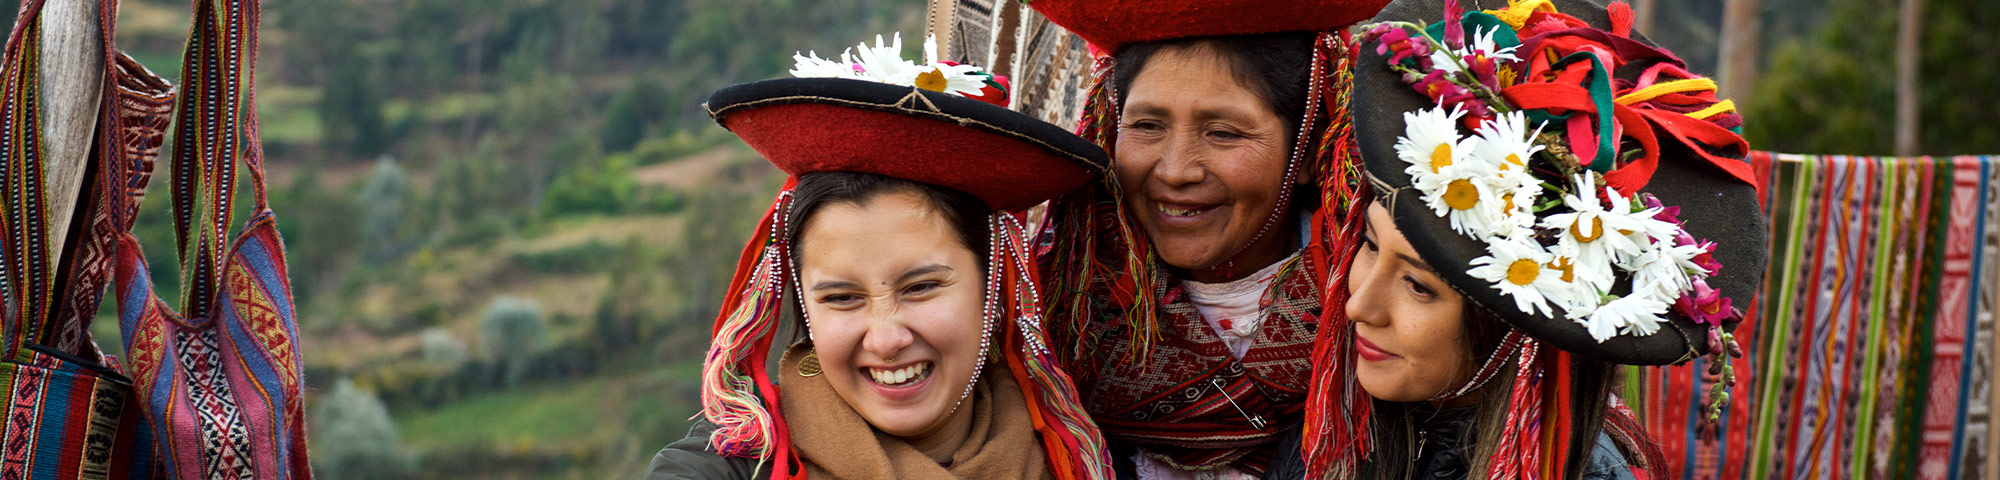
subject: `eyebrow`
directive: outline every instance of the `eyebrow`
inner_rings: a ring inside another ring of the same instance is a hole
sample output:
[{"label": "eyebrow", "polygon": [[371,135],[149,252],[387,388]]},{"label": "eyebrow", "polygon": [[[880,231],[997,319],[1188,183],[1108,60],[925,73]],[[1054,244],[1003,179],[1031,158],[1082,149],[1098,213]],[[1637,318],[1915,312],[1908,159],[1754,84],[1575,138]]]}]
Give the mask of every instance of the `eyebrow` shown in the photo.
[{"label": "eyebrow", "polygon": [[1437,272],[1420,259],[1405,253],[1398,252],[1397,255],[1401,260],[1429,273],[1435,275]]},{"label": "eyebrow", "polygon": [[[1243,121],[1245,112],[1233,106],[1217,106],[1219,107],[1206,108],[1195,110],[1190,118],[1197,121],[1232,120]],[[1172,117],[1173,111],[1164,106],[1144,102],[1128,106],[1131,111],[1124,116],[1143,116]]]},{"label": "eyebrow", "polygon": [[[898,278],[898,282],[907,281],[912,278],[934,273],[954,271],[951,267],[939,263],[913,269],[903,274]],[[857,283],[845,281],[822,281],[814,284],[809,290],[815,291],[831,289],[858,289],[862,287]]]},{"label": "eyebrow", "polygon": [[[1396,256],[1404,262],[1412,265],[1426,272],[1436,275],[1437,272],[1421,259],[1399,251]],[[1364,226],[1367,227],[1360,235],[1363,240],[1370,243],[1374,243],[1379,247],[1379,239],[1374,238],[1376,231],[1373,227],[1373,218],[1364,221]]]}]

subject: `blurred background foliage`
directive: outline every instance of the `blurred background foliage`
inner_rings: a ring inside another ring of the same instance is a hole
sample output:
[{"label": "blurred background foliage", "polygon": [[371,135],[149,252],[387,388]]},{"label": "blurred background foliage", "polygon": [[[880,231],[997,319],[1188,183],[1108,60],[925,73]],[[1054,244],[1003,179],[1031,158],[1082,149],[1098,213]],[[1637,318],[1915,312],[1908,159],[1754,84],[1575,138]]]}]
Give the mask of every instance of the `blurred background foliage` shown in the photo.
[{"label": "blurred background foliage", "polygon": [[[782,76],[796,50],[833,54],[876,33],[903,31],[907,55],[919,55],[925,2],[909,0],[321,0],[266,2],[257,86],[273,201],[287,245],[307,364],[313,457],[324,478],[622,478],[636,475],[660,446],[683,435],[698,406],[699,367],[713,319],[739,251],[783,177],[709,120],[699,104],[721,85]],[[1750,119],[1748,134],[1757,148],[1816,153],[1888,153],[1892,132],[1894,0],[1764,0],[1765,64],[1755,95],[1734,94]],[[1990,88],[2000,77],[2000,12],[1977,0],[1927,0],[1924,41],[1924,146],[1931,153],[2000,153],[2000,99]],[[163,75],[175,79],[189,15],[185,1],[125,0],[121,4],[117,45]],[[1659,6],[1651,37],[1686,57],[1696,71],[1713,73],[1722,0],[1685,0]],[[150,255],[155,284],[163,293],[178,289],[168,204],[158,180],[136,228]],[[103,348],[118,350],[116,324],[109,303],[94,327]]]}]

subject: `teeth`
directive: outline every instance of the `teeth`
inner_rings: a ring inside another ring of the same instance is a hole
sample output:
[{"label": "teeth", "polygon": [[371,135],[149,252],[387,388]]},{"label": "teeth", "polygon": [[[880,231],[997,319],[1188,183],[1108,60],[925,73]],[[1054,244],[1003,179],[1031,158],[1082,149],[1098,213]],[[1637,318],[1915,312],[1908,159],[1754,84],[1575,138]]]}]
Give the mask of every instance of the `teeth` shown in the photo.
[{"label": "teeth", "polygon": [[1158,206],[1159,210],[1167,215],[1181,217],[1192,216],[1204,210],[1204,208],[1190,209],[1180,209],[1163,206]]},{"label": "teeth", "polygon": [[931,366],[931,362],[924,362],[895,370],[868,369],[870,376],[878,383],[891,386],[895,386],[922,379]]}]

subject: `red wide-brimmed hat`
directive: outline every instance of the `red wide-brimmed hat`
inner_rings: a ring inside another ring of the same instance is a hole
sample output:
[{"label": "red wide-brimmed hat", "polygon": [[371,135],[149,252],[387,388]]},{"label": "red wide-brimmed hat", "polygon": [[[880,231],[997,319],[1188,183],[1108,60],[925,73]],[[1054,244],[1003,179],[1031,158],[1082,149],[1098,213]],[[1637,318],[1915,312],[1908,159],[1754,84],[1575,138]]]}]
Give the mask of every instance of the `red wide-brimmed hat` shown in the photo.
[{"label": "red wide-brimmed hat", "polygon": [[1294,31],[1326,31],[1338,29],[1374,16],[1388,0],[1317,0],[1301,1],[1233,0],[1036,0],[1028,5],[1055,23],[1077,34],[1105,52],[1114,52],[1126,45],[1179,38],[1257,34]]},{"label": "red wide-brimmed hat", "polygon": [[1101,178],[1109,162],[1101,148],[1061,128],[1005,108],[959,96],[912,87],[841,78],[791,78],[740,84],[716,92],[707,103],[708,112],[721,124],[778,167],[794,176],[815,172],[851,172],[872,173],[957,189],[974,195],[997,209],[1017,212]]}]

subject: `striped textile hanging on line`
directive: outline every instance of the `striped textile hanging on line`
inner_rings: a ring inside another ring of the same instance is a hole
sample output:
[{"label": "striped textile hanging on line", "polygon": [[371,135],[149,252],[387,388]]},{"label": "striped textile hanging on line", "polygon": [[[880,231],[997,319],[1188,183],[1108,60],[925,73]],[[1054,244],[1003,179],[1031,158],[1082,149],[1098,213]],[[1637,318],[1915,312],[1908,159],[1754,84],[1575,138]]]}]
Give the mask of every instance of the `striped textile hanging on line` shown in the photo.
[{"label": "striped textile hanging on line", "polygon": [[2000,297],[2000,171],[1994,156],[1922,157],[1813,156],[1756,152],[1748,159],[1767,185],[1764,201],[1773,255],[1764,287],[1737,333],[1748,357],[1731,360],[1739,379],[1728,408],[1712,424],[1699,417],[1702,362],[1667,368],[1630,367],[1625,394],[1673,464],[1674,477],[1688,479],[1914,478],[1919,479],[1980,478],[1991,474],[1994,433],[1991,421],[1995,308]]}]

